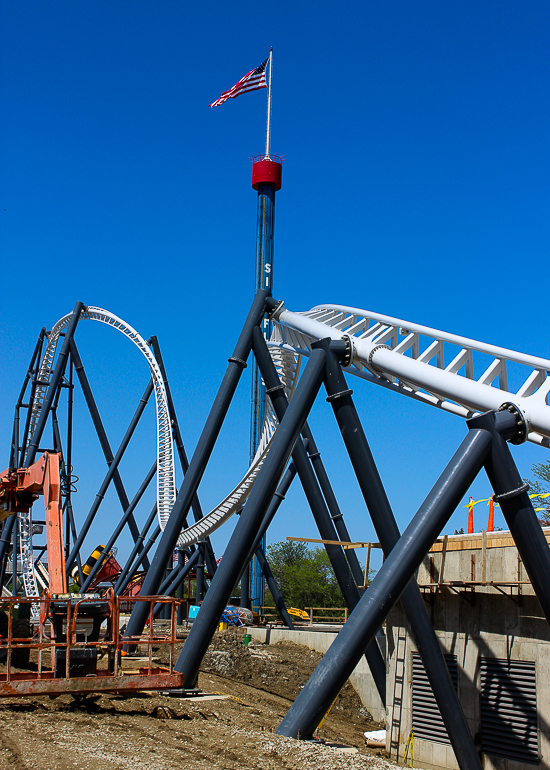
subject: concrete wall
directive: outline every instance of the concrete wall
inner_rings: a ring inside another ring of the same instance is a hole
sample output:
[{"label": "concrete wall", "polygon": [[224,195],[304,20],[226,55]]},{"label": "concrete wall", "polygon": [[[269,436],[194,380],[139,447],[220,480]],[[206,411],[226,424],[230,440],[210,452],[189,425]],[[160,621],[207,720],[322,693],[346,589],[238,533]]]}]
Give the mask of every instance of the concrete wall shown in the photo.
[{"label": "concrete wall", "polygon": [[[253,627],[249,629],[253,639],[261,643],[275,644],[280,641],[289,641],[300,644],[324,654],[337,636],[337,632],[298,630],[293,631],[287,628],[273,628],[269,629]],[[381,701],[366,661],[363,657],[350,677],[350,682],[358,694],[363,706],[372,714],[374,721],[383,721],[386,717],[386,712]]]},{"label": "concrete wall", "polygon": [[[479,666],[481,657],[534,661],[536,667],[540,768],[550,769],[550,630],[530,585],[521,586],[522,596],[518,603],[517,588],[501,586],[503,593],[488,585],[473,589],[447,586],[424,588],[424,597],[443,651],[457,656],[459,697],[477,746],[481,743],[480,726]],[[412,652],[416,647],[406,628],[404,616],[399,605],[391,613],[387,626],[387,710],[388,748],[393,758],[402,758],[412,724]],[[518,553],[504,533],[495,533],[494,539],[489,536],[485,553],[487,581],[513,582],[518,580]],[[481,580],[481,534],[477,540],[462,538],[463,546],[446,552],[444,581],[470,580],[473,555],[475,559],[475,580]],[[429,768],[458,768],[454,753],[448,745],[414,739],[414,766]],[[441,548],[429,554],[419,571],[418,582],[425,585],[437,580],[441,559]],[[485,770],[531,770],[538,765],[521,763],[495,756],[483,755]],[[525,572],[519,562],[520,579],[526,580]],[[430,566],[430,558],[434,558],[434,566]]]}]

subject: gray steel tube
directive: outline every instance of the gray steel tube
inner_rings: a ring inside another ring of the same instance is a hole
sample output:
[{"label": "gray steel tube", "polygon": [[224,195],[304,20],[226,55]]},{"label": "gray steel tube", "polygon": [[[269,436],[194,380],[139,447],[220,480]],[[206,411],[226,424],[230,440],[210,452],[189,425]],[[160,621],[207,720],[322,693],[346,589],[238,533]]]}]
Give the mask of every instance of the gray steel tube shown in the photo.
[{"label": "gray steel tube", "polygon": [[232,590],[240,576],[246,558],[260,528],[292,450],[321,385],[326,357],[324,351],[314,351],[309,359],[284,419],[280,424],[273,439],[271,448],[259,473],[245,507],[234,530],[214,578],[175,667],[177,671],[183,673],[188,687],[194,682],[204,655],[212,638]]},{"label": "gray steel tube", "polygon": [[[112,464],[114,456],[87,377],[76,343],[73,338],[70,347],[71,357],[93,423],[108,467]],[[123,510],[128,510],[129,500],[117,467],[113,477],[113,482]],[[127,523],[135,544],[139,535],[139,530],[132,513]],[[149,566],[148,560],[145,561],[145,569]]]},{"label": "gray steel tube", "polygon": [[114,530],[100,555],[83,584],[81,589],[81,593],[85,592],[103,565],[104,559],[109,553],[129,518],[133,513],[146,490],[156,473],[157,467],[156,459],[133,499]]},{"label": "gray steel tube", "polygon": [[278,585],[262,548],[260,546],[255,553],[264,576],[268,584],[269,589],[271,593],[277,609],[284,623],[292,630],[294,630],[294,626],[286,607],[284,600]]},{"label": "gray steel tube", "polygon": [[[198,488],[243,371],[252,346],[252,332],[264,316],[266,300],[270,292],[263,290],[257,292],[219,389],[179,492],[142,588],[142,595],[147,596],[156,594],[161,583],[166,564],[177,543],[182,527]],[[129,635],[137,635],[142,632],[148,615],[147,602],[138,602],[135,607],[130,618],[127,629]]]},{"label": "gray steel tube", "polygon": [[505,412],[489,412],[469,420],[468,424],[475,428],[482,427],[493,432],[493,440],[489,457],[485,467],[491,484],[495,493],[494,500],[499,503],[536,595],[548,622],[550,625],[550,550],[528,494],[528,486],[522,481],[505,438],[500,433],[511,413]]},{"label": "gray steel tube", "polygon": [[[304,439],[309,442],[308,454],[322,491],[339,539],[345,542],[350,542],[350,536],[338,503],[316,444],[307,422],[302,432]],[[355,581],[361,594],[364,583],[364,576],[355,549],[345,549],[345,554]]]},{"label": "gray steel tube", "polygon": [[[327,350],[327,375],[325,381],[326,390],[364,498],[386,558],[399,541],[400,533],[353,400],[340,364],[333,352]],[[481,770],[481,763],[458,697],[456,693],[438,640],[416,581],[413,576],[401,596],[401,603],[405,612],[435,698],[461,770]]]},{"label": "gray steel tube", "polygon": [[153,381],[151,380],[148,384],[129,426],[103,481],[79,534],[74,544],[66,564],[67,575],[69,574],[72,566],[88,532],[110,484],[117,471],[123,456],[142,415],[148,400],[153,390]]},{"label": "gray steel tube", "polygon": [[277,733],[286,736],[308,738],[312,735],[379,628],[399,598],[427,552],[452,514],[483,465],[490,447],[491,437],[486,430],[470,430],[467,435],[374,579],[368,589],[277,729]]},{"label": "gray steel tube", "polygon": [[[339,539],[324,498],[320,489],[313,469],[302,441],[298,441],[293,450],[293,459],[308,502],[322,539],[335,541]],[[263,336],[259,330],[255,330],[253,347],[257,362],[277,417],[281,423],[288,407],[286,395],[280,381]],[[326,543],[325,548],[347,607],[351,612],[360,600],[360,593],[343,550],[341,546]],[[386,704],[386,667],[378,645],[375,641],[366,648],[365,655],[383,705]],[[325,340],[327,346],[330,340]]]},{"label": "gray steel tube", "polygon": [[[142,556],[144,551],[144,540],[157,514],[157,503],[155,502],[149,516],[135,545],[114,587],[114,591],[115,595],[120,595],[124,590],[132,575],[139,567],[141,563],[141,559],[136,560],[136,557]],[[160,527],[157,523],[156,532],[152,538],[154,542],[160,531]]]},{"label": "gray steel tube", "polygon": [[31,439],[25,461],[25,467],[28,467],[34,463],[36,455],[47,421],[52,404],[58,387],[64,374],[68,359],[71,340],[75,333],[80,316],[85,305],[79,300],[75,305],[58,358],[41,410],[40,415],[35,430]]},{"label": "gray steel tube", "polygon": [[[187,472],[189,464],[175,409],[160,347],[156,336],[151,336],[150,343],[152,348],[163,378],[165,389],[168,408],[172,422],[172,430],[175,443],[184,476]],[[217,568],[215,556],[210,540],[210,538],[206,538],[206,545],[205,558],[208,572],[213,575]],[[202,508],[199,500],[198,495],[194,495],[191,506],[193,511],[195,522],[203,518]],[[187,528],[187,520],[185,520],[184,527]]]},{"label": "gray steel tube", "polygon": [[[188,563],[180,563],[179,557],[178,553],[178,565],[177,569],[173,571],[176,575],[171,575],[169,582],[161,587],[159,594],[160,595],[168,596],[181,587],[185,578],[195,565],[200,556],[200,551],[197,549],[191,556],[187,562]],[[157,603],[154,608],[154,616],[155,618],[163,607],[163,603]],[[183,599],[183,594],[177,598]]]}]

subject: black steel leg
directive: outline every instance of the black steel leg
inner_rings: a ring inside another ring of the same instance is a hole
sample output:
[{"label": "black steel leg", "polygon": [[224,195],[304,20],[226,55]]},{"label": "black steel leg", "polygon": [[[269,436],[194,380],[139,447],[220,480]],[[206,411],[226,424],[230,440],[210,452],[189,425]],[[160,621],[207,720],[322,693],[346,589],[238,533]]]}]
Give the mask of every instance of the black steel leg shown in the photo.
[{"label": "black steel leg", "polygon": [[425,555],[454,511],[484,463],[490,447],[491,437],[486,430],[470,430],[468,434],[381,568],[344,626],[275,732],[284,736],[310,738],[369,644],[420,565]]},{"label": "black steel leg", "polygon": [[323,351],[314,351],[309,360],[284,419],[280,424],[272,442],[271,448],[259,473],[251,493],[232,535],[211,585],[175,667],[179,671],[184,673],[186,682],[191,683],[195,681],[200,665],[233,589],[238,580],[250,550],[263,521],[293,447],[318,392],[322,380],[326,356]]}]

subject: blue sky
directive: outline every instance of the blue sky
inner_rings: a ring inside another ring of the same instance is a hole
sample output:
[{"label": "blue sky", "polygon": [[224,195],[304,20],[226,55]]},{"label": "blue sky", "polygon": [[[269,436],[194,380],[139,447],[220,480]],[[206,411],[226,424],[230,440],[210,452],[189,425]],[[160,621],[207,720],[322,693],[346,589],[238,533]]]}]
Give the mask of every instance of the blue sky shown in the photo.
[{"label": "blue sky", "polygon": [[[1,339],[3,353],[1,439],[7,465],[13,408],[40,327],[50,327],[79,300],[110,309],[147,336],[159,336],[188,451],[192,453],[253,293],[256,203],[249,158],[264,145],[266,91],[251,93],[212,110],[206,106],[274,50],[273,149],[285,155],[283,185],[276,202],[274,292],[290,309],[305,310],[324,301],[353,305],[549,358],[548,324],[549,180],[549,58],[550,8],[546,2],[389,0],[333,4],[139,2],[2,2],[2,251],[4,255]],[[401,528],[406,524],[466,431],[462,420],[356,381],[357,402]],[[114,447],[118,443],[146,385],[147,371],[138,353],[112,331],[87,322],[78,329],[77,340]],[[200,493],[205,509],[219,501],[244,473],[248,457],[249,379],[242,383]],[[326,404],[320,399],[311,420],[354,539],[370,539],[373,533]],[[76,443],[77,515],[83,520],[105,470],[79,395]],[[269,534],[270,542],[290,536],[316,537],[315,526],[298,487],[287,499]],[[154,457],[155,416],[150,409],[122,469],[130,495]],[[120,510],[110,494],[88,544],[100,543]],[[546,450],[526,445],[514,452],[522,475],[549,456]],[[486,498],[490,485],[481,476],[471,493]],[[233,525],[228,524],[215,538],[220,553]],[[464,510],[454,516],[448,530],[466,523]],[[144,520],[152,501],[147,498],[137,517]]]}]

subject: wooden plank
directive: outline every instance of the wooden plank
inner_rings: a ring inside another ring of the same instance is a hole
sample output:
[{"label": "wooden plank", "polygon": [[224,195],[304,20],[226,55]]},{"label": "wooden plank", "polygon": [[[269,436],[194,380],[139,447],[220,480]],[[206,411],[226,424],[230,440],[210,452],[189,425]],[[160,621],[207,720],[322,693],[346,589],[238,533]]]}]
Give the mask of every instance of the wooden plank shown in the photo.
[{"label": "wooden plank", "polygon": [[448,539],[448,535],[445,535],[443,539],[442,548],[442,556],[439,577],[439,584],[443,583],[444,577],[444,572],[446,556]]},{"label": "wooden plank", "polygon": [[293,537],[287,536],[286,538],[288,541],[299,542],[313,543],[335,545],[339,545],[346,549],[357,548],[368,548],[369,546],[373,548],[381,548],[380,543],[358,542],[352,542],[335,540],[331,540],[308,538]]}]

